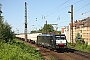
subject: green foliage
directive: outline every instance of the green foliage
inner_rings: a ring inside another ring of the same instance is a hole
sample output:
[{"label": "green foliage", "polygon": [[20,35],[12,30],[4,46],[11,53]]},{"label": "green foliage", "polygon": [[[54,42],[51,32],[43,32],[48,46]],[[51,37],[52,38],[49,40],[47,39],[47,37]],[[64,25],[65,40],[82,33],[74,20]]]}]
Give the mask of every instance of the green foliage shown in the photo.
[{"label": "green foliage", "polygon": [[68,42],[67,41],[67,46],[70,47],[72,45]]},{"label": "green foliage", "polygon": [[82,49],[86,49],[88,45],[87,43],[83,44],[82,45]]},{"label": "green foliage", "polygon": [[34,30],[29,33],[38,33],[36,32],[38,31]]},{"label": "green foliage", "polygon": [[[77,50],[80,50],[85,52],[89,52],[90,54],[90,44],[89,46],[86,42],[85,44],[75,44],[75,46],[73,48]],[[68,42],[67,45],[70,49],[71,45],[70,42],[69,44]]]},{"label": "green foliage", "polygon": [[85,51],[88,52],[90,52],[90,45],[88,46],[87,46]]},{"label": "green foliage", "polygon": [[89,46],[86,42],[85,44],[79,45],[79,44],[74,47],[75,49],[87,52],[90,52],[90,44]]},{"label": "green foliage", "polygon": [[0,60],[44,60],[40,53],[36,51],[37,50],[33,47],[30,47],[30,46],[21,41],[17,41],[16,39],[11,42],[5,43],[0,43]]},{"label": "green foliage", "polygon": [[14,34],[11,30],[11,26],[6,22],[5,23],[2,17],[3,16],[0,16],[0,41],[3,40],[5,40],[7,42],[13,40],[14,36]]},{"label": "green foliage", "polygon": [[84,40],[78,32],[77,35],[75,39],[75,42],[78,44],[84,44],[85,43]]},{"label": "green foliage", "polygon": [[51,55],[49,56],[50,60],[57,60],[52,56]]},{"label": "green foliage", "polygon": [[35,30],[33,30],[29,33],[33,34],[31,33],[42,33],[41,30],[36,30],[38,31]]},{"label": "green foliage", "polygon": [[46,33],[46,29],[47,31],[47,33],[53,32],[54,30],[53,26],[51,24],[47,24],[46,26],[46,23],[42,29],[42,33]]},{"label": "green foliage", "polygon": [[56,31],[55,30],[56,34],[61,34],[61,31]]},{"label": "green foliage", "polygon": [[[61,34],[61,31],[55,31],[53,26],[51,24],[47,24],[47,33],[50,33]],[[34,30],[29,33],[46,33],[46,23],[43,28],[38,30]]]}]

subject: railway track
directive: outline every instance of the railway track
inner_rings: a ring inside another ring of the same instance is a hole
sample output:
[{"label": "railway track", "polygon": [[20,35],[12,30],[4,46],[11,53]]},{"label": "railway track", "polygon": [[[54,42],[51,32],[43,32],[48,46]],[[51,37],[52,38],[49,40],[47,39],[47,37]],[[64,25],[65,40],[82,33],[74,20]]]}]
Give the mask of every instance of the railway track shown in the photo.
[{"label": "railway track", "polygon": [[83,56],[85,58],[90,59],[90,53],[85,52],[77,50],[74,52],[74,53],[78,55]]},{"label": "railway track", "polygon": [[57,60],[90,60],[90,53],[88,53],[76,50],[68,48],[66,50],[60,49],[62,50],[53,51],[49,50],[49,49],[38,46],[29,42],[25,42],[31,46],[35,47],[37,49],[38,47],[39,51],[45,59],[46,60],[50,60],[49,56],[51,56],[55,58]]}]

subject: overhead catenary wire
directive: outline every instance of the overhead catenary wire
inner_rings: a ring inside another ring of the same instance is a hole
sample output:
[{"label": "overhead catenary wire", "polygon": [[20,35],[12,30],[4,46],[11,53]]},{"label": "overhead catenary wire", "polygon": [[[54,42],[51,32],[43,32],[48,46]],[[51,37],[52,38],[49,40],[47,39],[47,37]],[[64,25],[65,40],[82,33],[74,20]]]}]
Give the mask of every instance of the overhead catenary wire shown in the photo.
[{"label": "overhead catenary wire", "polygon": [[90,3],[86,4],[80,8],[74,11],[75,12],[76,12],[88,6],[89,4],[90,6]]},{"label": "overhead catenary wire", "polygon": [[[86,4],[78,9],[73,12],[76,12],[90,5],[90,3]],[[89,10],[88,12],[84,12],[86,13],[90,12]]]},{"label": "overhead catenary wire", "polygon": [[[42,19],[43,18],[47,17],[57,12],[60,11],[61,11],[71,6],[69,5],[59,10],[58,9],[65,4],[71,0],[67,0],[59,6],[53,9],[44,14],[41,15]],[[84,0],[80,0],[74,3],[73,4],[73,5],[78,3]],[[54,10],[57,9],[58,11],[55,11],[51,13],[49,12],[53,11]],[[46,16],[44,15],[48,13],[49,13],[51,14],[46,15]]]},{"label": "overhead catenary wire", "polygon": [[[46,16],[47,17],[59,11],[61,11],[71,6],[69,5],[65,7],[61,9],[60,9],[57,11],[51,13]],[[84,0],[80,0],[74,3],[72,4],[74,5]]]},{"label": "overhead catenary wire", "polygon": [[[57,11],[60,11],[65,9],[71,6],[69,5],[65,7]],[[80,0],[74,3],[72,4],[74,5],[84,0]]]},{"label": "overhead catenary wire", "polygon": [[[71,6],[69,5],[59,10],[48,15],[46,17],[51,15],[59,11],[61,11]],[[74,3],[72,4],[74,5],[84,0],[80,0]],[[63,15],[62,19],[68,16],[68,14],[64,16]],[[59,21],[57,20],[53,22]],[[62,14],[62,13],[61,12],[61,14]],[[60,17],[60,19],[61,19],[61,18]]]},{"label": "overhead catenary wire", "polygon": [[[89,4],[90,6],[90,3],[86,4],[78,9],[73,12],[76,12],[88,6]],[[68,16],[68,14],[64,16],[62,17],[64,18]]]},{"label": "overhead catenary wire", "polygon": [[[58,23],[56,24],[61,24],[66,23],[71,21],[65,21],[63,22]],[[90,12],[90,11],[88,11],[83,13],[81,14],[88,13]],[[67,17],[67,15],[65,16],[62,18]],[[78,19],[73,19],[76,20]]]},{"label": "overhead catenary wire", "polygon": [[[58,23],[56,24],[61,24],[66,23],[71,21],[65,21],[63,22]],[[74,18],[74,20],[75,20],[75,19]]]},{"label": "overhead catenary wire", "polygon": [[[42,15],[42,19],[44,19],[49,16],[59,11],[61,11],[71,6],[69,5],[57,11],[51,13],[45,16],[46,15]],[[71,0],[68,0],[66,1],[59,6],[49,11],[48,12],[48,13],[55,9],[58,9],[65,4]],[[80,0],[74,3],[72,4],[74,5],[84,0]],[[67,15],[68,17],[68,14],[63,17],[62,18],[66,17]],[[60,15],[59,18],[60,20]],[[58,20],[57,19],[57,21],[58,21]],[[56,21],[55,20],[55,22],[56,22]]]},{"label": "overhead catenary wire", "polygon": [[[69,7],[71,7],[69,6],[71,5],[67,6],[63,8],[58,10],[57,13],[59,11],[61,11]],[[82,1],[84,0],[80,0],[74,3],[73,4],[73,5],[77,4]],[[70,15],[68,15],[68,14],[62,17],[59,18],[61,19],[65,18]],[[84,8],[82,7],[78,9],[73,12],[76,12],[80,10]],[[55,11],[54,13],[53,11],[53,13],[46,16],[44,17],[47,17],[57,12]],[[86,6],[83,7],[85,7],[89,5],[88,3]],[[48,13],[50,13],[49,11]],[[43,16],[44,16],[44,15],[43,14]],[[57,21],[58,21],[58,20],[57,19]]]},{"label": "overhead catenary wire", "polygon": [[89,13],[90,11],[86,11],[88,12],[81,13],[84,14]]},{"label": "overhead catenary wire", "polygon": [[[90,13],[90,11],[86,11],[88,12],[84,12],[80,14],[82,16],[87,14]],[[88,17],[90,17],[90,15],[88,16],[84,16],[84,18],[81,17],[77,19],[82,20]],[[76,18],[75,20],[77,20]]]},{"label": "overhead catenary wire", "polygon": [[[51,13],[49,12],[54,11],[58,9],[65,4],[71,0],[66,0],[66,1],[57,7],[47,12],[47,13]],[[45,15],[44,13],[43,15]]]},{"label": "overhead catenary wire", "polygon": [[[76,12],[88,6],[88,5],[90,5],[90,3],[86,4],[73,12]],[[56,24],[64,23],[67,22],[66,20],[65,22],[61,22]],[[68,16],[68,14],[63,17],[64,18]],[[90,12],[89,10],[87,13]],[[69,21],[68,21],[69,22]]]}]

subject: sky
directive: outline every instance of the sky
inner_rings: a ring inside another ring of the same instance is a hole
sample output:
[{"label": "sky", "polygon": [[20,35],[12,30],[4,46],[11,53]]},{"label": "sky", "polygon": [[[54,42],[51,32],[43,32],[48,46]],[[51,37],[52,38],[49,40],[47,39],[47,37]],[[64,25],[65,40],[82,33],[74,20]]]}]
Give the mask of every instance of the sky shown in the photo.
[{"label": "sky", "polygon": [[90,17],[90,1],[88,0],[0,0],[0,4],[2,4],[2,5],[1,9],[3,13],[2,12],[2,16],[4,16],[4,21],[6,21],[12,26],[12,30],[16,33],[18,33],[19,30],[19,33],[24,33],[24,29],[25,17],[25,1],[27,4],[27,24],[28,22],[27,28],[28,26],[27,30],[28,34],[31,30],[37,30],[42,28],[46,22],[46,20],[48,24],[56,24],[58,25],[53,25],[55,30],[57,26],[59,28],[56,30],[60,31],[61,29],[62,28],[66,26],[68,26],[71,21],[70,13],[67,12],[70,11],[71,11],[71,5],[73,5],[73,13],[74,21],[77,20],[81,20],[87,17]]}]

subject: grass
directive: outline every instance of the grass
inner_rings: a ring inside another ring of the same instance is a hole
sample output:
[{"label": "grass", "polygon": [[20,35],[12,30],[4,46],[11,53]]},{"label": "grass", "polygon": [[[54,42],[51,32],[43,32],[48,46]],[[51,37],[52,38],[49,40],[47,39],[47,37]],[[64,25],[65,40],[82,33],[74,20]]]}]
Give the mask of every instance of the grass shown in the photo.
[{"label": "grass", "polygon": [[22,41],[20,41],[16,39],[14,41],[6,43],[1,43],[0,41],[0,60],[44,60],[44,59],[39,52],[37,52],[35,48],[30,46],[26,44]]},{"label": "grass", "polygon": [[56,60],[53,56],[49,55],[50,60]]},{"label": "grass", "polygon": [[[83,44],[74,44],[73,48],[77,50],[84,51],[85,52],[89,52],[90,54],[90,45],[87,45],[87,43]],[[70,43],[67,43],[68,48],[69,47],[72,47]]]}]

